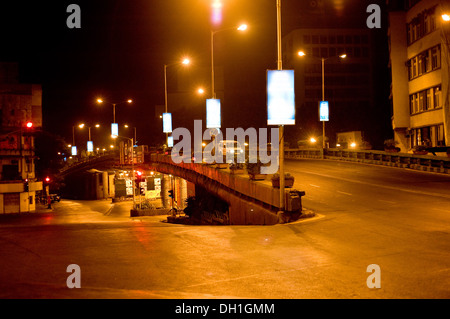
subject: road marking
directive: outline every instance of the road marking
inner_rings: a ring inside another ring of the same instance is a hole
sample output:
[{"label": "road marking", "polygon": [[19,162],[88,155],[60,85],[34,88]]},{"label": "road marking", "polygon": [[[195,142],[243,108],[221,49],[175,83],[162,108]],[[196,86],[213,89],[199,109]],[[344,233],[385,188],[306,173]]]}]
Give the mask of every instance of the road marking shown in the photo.
[{"label": "road marking", "polygon": [[320,186],[312,184],[308,184],[313,187],[320,188]]},{"label": "road marking", "polygon": [[340,191],[335,191],[338,193],[350,196],[353,196],[353,194]]},{"label": "road marking", "polygon": [[[332,176],[333,175],[324,174],[315,172],[307,171],[301,171],[301,173],[306,174],[315,175],[328,178],[333,179],[359,184],[368,185],[374,187],[382,188],[397,191],[401,191],[414,194],[424,195],[443,198],[450,199],[450,195],[446,194],[425,191],[419,190],[414,190],[401,187],[390,186],[386,185],[356,180],[348,178]],[[309,185],[313,186],[312,184]]]}]

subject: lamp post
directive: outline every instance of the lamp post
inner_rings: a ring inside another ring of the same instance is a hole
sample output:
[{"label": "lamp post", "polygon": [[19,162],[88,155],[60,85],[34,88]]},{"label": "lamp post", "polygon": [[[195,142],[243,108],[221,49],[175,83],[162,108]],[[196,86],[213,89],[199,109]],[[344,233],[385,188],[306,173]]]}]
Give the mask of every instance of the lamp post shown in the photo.
[{"label": "lamp post", "polygon": [[[211,95],[214,100],[216,97],[215,90],[215,86],[214,65],[214,35],[220,32],[229,30],[236,29],[235,27],[229,27],[231,28],[226,28],[218,30],[211,30],[210,34],[211,50]],[[248,26],[246,24],[242,24],[236,28],[239,31],[243,31],[247,30]]]},{"label": "lamp post", "polygon": [[123,138],[131,141],[131,161],[132,179],[132,184],[133,202],[133,209],[135,209],[135,179],[134,162],[134,154],[133,156],[134,151],[133,146],[134,148],[134,143],[133,138],[131,138],[120,136],[115,136],[112,138]]},{"label": "lamp post", "polygon": [[[134,141],[137,145],[137,138],[136,131],[136,127],[133,127],[134,131]],[[125,124],[124,126],[125,128],[129,128],[129,125]]]},{"label": "lamp post", "polygon": [[[90,152],[93,152],[93,145],[91,138],[91,126],[88,126],[88,140],[87,151],[89,155],[89,151]],[[81,124],[80,124],[77,126],[81,129],[85,127],[83,126],[87,126],[83,123]],[[92,144],[92,150],[90,151],[89,150],[89,145],[90,141]],[[98,128],[100,127],[100,124],[95,124],[95,127]]]},{"label": "lamp post", "polygon": [[131,104],[133,101],[130,99],[123,101],[114,103],[108,102],[100,98],[98,98],[97,101],[97,103],[101,104],[102,103],[108,103],[113,105],[113,124],[116,124],[115,115],[115,111],[116,105],[123,104],[123,103],[127,103]]},{"label": "lamp post", "polygon": [[[312,57],[321,60],[322,85],[322,101],[325,101],[325,75],[324,71],[325,61],[332,58],[339,58],[344,59],[346,58],[346,54],[342,54],[338,56],[334,56],[326,58],[322,57],[320,58]],[[326,147],[325,138],[325,121],[322,121],[322,135],[323,141],[322,146],[325,150]],[[299,51],[298,54],[301,57],[307,56],[306,55],[303,51]]]},{"label": "lamp post", "polygon": [[[284,161],[284,125],[279,125],[279,165],[280,185],[279,202],[280,200],[279,210],[284,212],[285,208],[285,194]],[[281,29],[281,0],[276,0],[277,20],[277,70],[282,70],[282,52]]]},{"label": "lamp post", "polygon": [[[182,64],[185,65],[189,65],[190,63],[190,59],[186,58],[185,58],[180,62],[178,62],[170,64],[164,64],[164,75],[165,101],[165,113],[168,113],[168,99],[167,80],[167,68],[170,66]],[[166,133],[166,143],[168,143],[168,133]]]}]

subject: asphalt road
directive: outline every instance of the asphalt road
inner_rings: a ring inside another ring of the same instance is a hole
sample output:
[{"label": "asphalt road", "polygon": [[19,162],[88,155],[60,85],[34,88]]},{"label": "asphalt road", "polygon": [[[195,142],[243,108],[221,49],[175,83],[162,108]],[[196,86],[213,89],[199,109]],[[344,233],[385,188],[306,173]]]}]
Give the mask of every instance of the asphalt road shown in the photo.
[{"label": "asphalt road", "polygon": [[[26,216],[1,216],[0,221],[0,298],[154,298],[163,299],[208,298],[268,298],[293,299],[314,298],[450,298],[450,176],[401,169],[331,161],[302,160],[298,161],[286,161],[286,170],[295,176],[295,188],[307,191],[302,204],[317,213],[317,217],[296,223],[272,226],[191,226],[167,224],[162,216],[134,218],[129,217],[130,202],[113,204],[109,201],[74,201],[66,200],[53,204],[52,211]],[[77,264],[80,268],[81,288],[67,288],[66,280],[71,274],[66,271],[69,264]],[[371,274],[366,268],[374,263],[379,266],[380,288],[368,288],[367,279]]]}]

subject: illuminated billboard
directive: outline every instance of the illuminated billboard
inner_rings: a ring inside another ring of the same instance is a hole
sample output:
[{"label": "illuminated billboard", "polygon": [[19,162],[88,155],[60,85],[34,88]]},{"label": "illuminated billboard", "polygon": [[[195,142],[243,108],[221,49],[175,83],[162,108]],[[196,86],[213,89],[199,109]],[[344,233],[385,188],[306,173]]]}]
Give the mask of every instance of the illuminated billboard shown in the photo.
[{"label": "illuminated billboard", "polygon": [[94,150],[93,146],[93,142],[92,141],[88,141],[87,144],[87,151],[89,152],[93,152]]},{"label": "illuminated billboard", "polygon": [[172,131],[172,117],[171,113],[163,113],[163,132],[166,133],[171,133]]},{"label": "illuminated billboard", "polygon": [[71,150],[71,154],[72,156],[76,156],[77,154],[77,147],[76,146],[72,146]]},{"label": "illuminated billboard", "polygon": [[173,141],[174,143],[173,136],[168,136],[167,139],[167,146],[169,147],[173,147]]},{"label": "illuminated billboard", "polygon": [[220,128],[221,126],[221,108],[220,99],[207,99],[206,102],[206,128]]},{"label": "illuminated billboard", "polygon": [[114,137],[118,137],[119,135],[119,131],[118,124],[116,123],[112,123],[111,126],[111,136]]},{"label": "illuminated billboard", "polygon": [[320,101],[319,104],[319,117],[320,121],[329,121],[329,105],[328,101]]},{"label": "illuminated billboard", "polygon": [[267,101],[268,125],[295,125],[295,103],[294,80],[294,70],[267,70]]}]

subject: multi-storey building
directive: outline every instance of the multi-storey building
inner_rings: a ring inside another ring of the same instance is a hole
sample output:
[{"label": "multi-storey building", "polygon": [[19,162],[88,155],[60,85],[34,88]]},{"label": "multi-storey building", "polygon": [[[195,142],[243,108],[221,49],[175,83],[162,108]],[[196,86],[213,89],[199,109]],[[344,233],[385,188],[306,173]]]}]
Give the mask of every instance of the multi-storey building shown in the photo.
[{"label": "multi-storey building", "polygon": [[[330,103],[330,120],[326,124],[327,128],[326,135],[329,139],[330,147],[334,147],[336,133],[344,131],[362,131],[366,134],[367,123],[370,118],[370,113],[374,106],[373,71],[373,42],[370,29],[352,28],[303,28],[294,30],[283,38],[283,69],[295,69],[297,116],[298,122],[305,130],[299,138],[307,138],[306,134],[312,132],[321,133],[322,129],[318,113],[319,102],[322,98],[322,86],[324,86],[324,99]],[[298,55],[299,51],[304,53],[303,58]],[[345,59],[339,58],[343,54],[347,55]]]},{"label": "multi-storey building", "polygon": [[444,20],[442,16],[446,13],[450,13],[450,3],[446,1],[434,0],[389,0],[389,27],[388,34],[389,38],[390,66],[392,78],[390,99],[392,108],[392,123],[395,139],[402,151],[408,151],[416,146],[422,145],[436,147],[449,145],[450,132],[449,85],[449,60],[450,22]]},{"label": "multi-storey building", "polygon": [[42,190],[42,182],[36,181],[34,160],[35,162],[34,138],[33,131],[42,126],[42,90],[40,85],[18,83],[18,66],[14,63],[0,63],[0,213],[10,213],[31,212],[36,210],[35,195],[36,191]]}]

